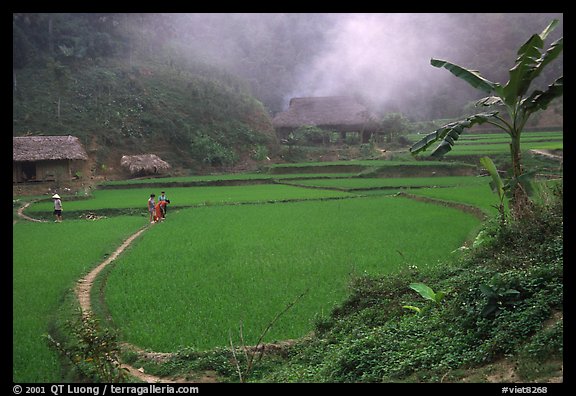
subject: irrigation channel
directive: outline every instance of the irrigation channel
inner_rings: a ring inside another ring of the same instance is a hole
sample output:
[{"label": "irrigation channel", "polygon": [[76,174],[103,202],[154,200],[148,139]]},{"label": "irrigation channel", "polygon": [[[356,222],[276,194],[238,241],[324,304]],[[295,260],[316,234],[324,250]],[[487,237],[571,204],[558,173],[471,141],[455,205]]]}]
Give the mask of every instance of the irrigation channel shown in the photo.
[{"label": "irrigation channel", "polygon": [[[154,224],[147,224],[129,237],[110,255],[101,263],[82,278],[78,280],[74,291],[83,315],[88,315],[92,313],[92,308],[90,298],[92,286],[99,273],[110,264],[135,240]],[[184,378],[164,377],[160,377],[145,373],[143,368],[137,368],[125,363],[119,362],[121,368],[125,369],[134,377],[146,383],[181,383],[192,382],[197,383],[218,382],[215,374],[210,372],[202,373],[194,373],[201,376],[193,381]],[[419,197],[409,194],[402,193],[401,195],[412,199],[421,200],[436,204],[452,206],[460,210],[471,213],[485,221],[485,215],[479,210],[466,205],[451,203],[430,198]],[[136,351],[149,358],[154,359],[164,359],[169,357],[170,353],[143,352],[137,347],[127,343],[122,343],[123,347]],[[18,217],[28,221],[39,222],[45,222],[45,220],[35,219],[24,214],[23,212],[31,203],[30,201],[17,210]],[[263,350],[269,347],[274,346],[266,344],[259,347]]]}]

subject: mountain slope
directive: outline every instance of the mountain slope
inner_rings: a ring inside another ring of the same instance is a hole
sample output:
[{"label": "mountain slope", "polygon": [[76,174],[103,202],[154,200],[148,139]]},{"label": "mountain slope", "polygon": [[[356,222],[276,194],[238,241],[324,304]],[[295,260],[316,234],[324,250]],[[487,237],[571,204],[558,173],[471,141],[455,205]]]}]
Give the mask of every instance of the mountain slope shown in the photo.
[{"label": "mountain slope", "polygon": [[175,167],[196,168],[208,166],[232,166],[258,148],[265,151],[274,146],[276,139],[270,119],[262,104],[251,96],[239,80],[218,70],[198,67],[184,70],[167,65],[149,62],[124,62],[110,59],[105,61],[64,64],[56,61],[50,61],[45,65],[30,66],[14,71],[13,114],[13,135],[72,135],[80,137],[96,166],[118,167],[121,155],[128,154],[155,153]]}]

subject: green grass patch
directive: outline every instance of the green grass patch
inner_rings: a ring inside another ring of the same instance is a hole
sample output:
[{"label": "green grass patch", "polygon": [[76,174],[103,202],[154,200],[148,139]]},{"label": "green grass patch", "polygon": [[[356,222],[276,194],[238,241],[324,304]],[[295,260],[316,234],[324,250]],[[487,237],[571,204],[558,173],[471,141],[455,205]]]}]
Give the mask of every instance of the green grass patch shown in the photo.
[{"label": "green grass patch", "polygon": [[275,174],[289,172],[301,172],[308,173],[315,168],[327,171],[332,168],[340,170],[345,173],[347,168],[349,173],[355,173],[362,169],[375,168],[389,168],[406,166],[431,167],[438,166],[448,168],[461,166],[465,165],[461,163],[453,162],[440,163],[435,161],[415,161],[412,157],[404,160],[359,160],[337,161],[313,162],[303,162],[283,164],[275,164],[268,167],[268,173]]},{"label": "green grass patch", "polygon": [[[447,155],[451,157],[474,155],[488,155],[509,154],[510,137],[505,132],[489,133],[472,133],[464,132],[451,151]],[[521,146],[522,150],[538,149],[549,150],[563,149],[563,131],[544,132],[540,131],[524,131],[521,140]],[[421,134],[411,134],[406,136],[411,141],[415,143],[424,136]]]},{"label": "green grass patch", "polygon": [[470,185],[466,185],[454,187],[438,188],[428,188],[416,189],[410,190],[411,194],[423,196],[446,201],[462,203],[478,207],[490,216],[495,216],[498,212],[494,205],[498,205],[498,198],[496,194],[492,192],[488,184],[488,180],[486,178],[486,184]]},{"label": "green grass patch", "polygon": [[[285,365],[272,361],[260,371],[269,374],[252,381],[287,382],[424,382],[429,383],[452,382],[489,382],[488,375],[507,381],[513,378],[514,382],[555,382],[562,377],[563,343],[563,212],[560,192],[560,203],[553,201],[545,208],[537,206],[532,214],[503,228],[494,229],[493,240],[454,261],[445,260],[443,265],[417,270],[411,269],[386,276],[367,276],[355,278],[351,283],[349,297],[327,317],[317,323],[314,335],[285,351]],[[415,282],[423,282],[434,290],[446,292],[440,303],[425,300],[409,286]],[[497,294],[489,299],[485,292],[487,286]],[[420,307],[420,313],[405,309],[405,305]],[[496,304],[498,309],[488,314],[485,307]]]},{"label": "green grass patch", "polygon": [[[494,133],[472,134],[464,133],[458,143],[468,144],[469,143],[510,143],[510,137],[505,133]],[[562,130],[557,132],[524,132],[522,135],[522,141],[525,142],[554,141],[563,141],[563,134]]]},{"label": "green grass patch", "polygon": [[[510,154],[509,144],[488,143],[486,144],[458,144],[447,154],[448,156],[469,155],[480,155],[503,154]],[[546,150],[563,150],[563,144],[562,140],[557,142],[523,142],[521,146],[523,150],[537,149]]]},{"label": "green grass patch", "polygon": [[106,181],[101,184],[103,186],[117,186],[119,185],[126,186],[142,184],[157,184],[180,183],[186,183],[224,181],[246,180],[248,181],[262,179],[272,179],[269,175],[258,173],[240,173],[236,174],[201,175],[165,177],[145,178],[122,180],[116,180]]},{"label": "green grass patch", "polygon": [[463,243],[480,223],[476,218],[457,210],[396,197],[379,197],[319,202],[299,202],[270,205],[228,206],[213,206],[176,211],[170,218],[147,231],[126,254],[119,258],[107,281],[105,299],[115,323],[121,330],[126,340],[141,347],[159,351],[174,351],[186,346],[202,349],[228,345],[230,333],[237,341],[239,325],[243,323],[245,343],[253,344],[271,319],[299,294],[307,290],[307,294],[274,327],[265,340],[270,341],[300,337],[312,330],[314,318],[330,310],[345,297],[347,281],[352,274],[384,274],[393,272],[408,265],[432,266]]},{"label": "green grass patch", "polygon": [[336,188],[346,190],[356,190],[386,188],[408,188],[436,186],[448,186],[469,185],[484,184],[488,183],[488,179],[472,176],[447,176],[445,177],[440,176],[436,177],[422,177],[400,178],[349,178],[311,179],[292,181],[289,182],[294,185]]},{"label": "green grass patch", "polygon": [[[178,187],[166,189],[167,196],[171,201],[170,207],[181,207],[203,205],[261,202],[348,197],[354,196],[344,192],[305,189],[287,185],[267,184],[259,184],[261,185],[210,187]],[[117,190],[95,190],[92,195],[92,199],[67,201],[63,199],[64,217],[67,211],[87,211],[103,209],[141,209],[146,214],[146,205],[150,194],[154,193],[159,197],[161,189],[141,188],[132,188]],[[42,201],[29,206],[28,212],[47,212],[52,213],[53,205],[51,201]]]},{"label": "green grass patch", "polygon": [[227,184],[234,185],[235,182],[239,183],[243,182],[244,185],[252,183],[255,184],[259,182],[266,183],[272,183],[276,180],[294,179],[352,177],[356,175],[348,173],[307,173],[285,174],[277,174],[273,175],[261,173],[239,173],[237,174],[205,175],[201,176],[186,176],[125,180],[107,181],[102,183],[98,188],[132,188],[141,185],[151,186],[157,188],[177,187],[211,185],[225,185]]},{"label": "green grass patch", "polygon": [[88,221],[65,221],[61,223],[36,223],[19,221],[13,227],[13,382],[61,382],[59,360],[57,353],[50,349],[43,335],[47,333],[54,314],[62,302],[66,293],[74,286],[76,280],[100,262],[118,246],[122,240],[135,231],[142,223],[139,218],[129,217],[119,217],[92,222]]}]

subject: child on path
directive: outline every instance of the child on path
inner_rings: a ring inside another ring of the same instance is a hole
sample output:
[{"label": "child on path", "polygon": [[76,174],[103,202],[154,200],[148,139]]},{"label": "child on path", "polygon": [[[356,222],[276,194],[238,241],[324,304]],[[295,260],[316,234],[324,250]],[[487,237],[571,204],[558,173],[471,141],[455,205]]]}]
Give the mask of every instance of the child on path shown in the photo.
[{"label": "child on path", "polygon": [[[158,199],[160,201],[158,202],[167,201],[167,203],[171,203],[170,202],[167,198],[164,191],[162,191],[161,194]],[[162,211],[162,218],[165,218],[166,216],[167,209],[167,205],[163,205],[160,207]]]},{"label": "child on path", "polygon": [[155,221],[155,205],[156,207],[155,198],[155,194],[151,194],[147,204],[148,210],[150,217],[150,223],[154,223]]}]

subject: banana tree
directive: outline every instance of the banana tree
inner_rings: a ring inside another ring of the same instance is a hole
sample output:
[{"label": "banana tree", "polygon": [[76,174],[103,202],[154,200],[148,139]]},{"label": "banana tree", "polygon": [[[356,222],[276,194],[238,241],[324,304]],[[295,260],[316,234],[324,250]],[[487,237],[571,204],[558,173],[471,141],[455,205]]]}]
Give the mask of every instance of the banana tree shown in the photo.
[{"label": "banana tree", "polygon": [[[522,174],[520,141],[522,132],[526,123],[532,114],[547,107],[552,100],[563,95],[563,76],[559,77],[543,91],[535,90],[528,95],[528,90],[533,80],[540,75],[544,67],[559,56],[563,49],[563,37],[557,40],[543,53],[544,42],[549,34],[558,25],[558,20],[554,20],[539,34],[534,34],[520,48],[517,52],[516,64],[509,70],[509,81],[503,85],[499,83],[492,82],[481,76],[479,72],[467,69],[447,61],[438,59],[431,59],[431,66],[446,69],[456,76],[467,82],[475,88],[489,95],[479,100],[475,105],[487,107],[497,106],[503,108],[503,114],[499,111],[489,111],[469,116],[463,120],[450,123],[427,135],[410,148],[410,152],[414,155],[421,153],[437,141],[441,141],[431,154],[432,157],[441,157],[450,151],[464,130],[478,124],[489,123],[505,131],[510,137],[510,148],[513,179],[519,180]],[[525,192],[522,188],[520,183],[515,183],[514,201],[522,201],[527,199]]]}]

